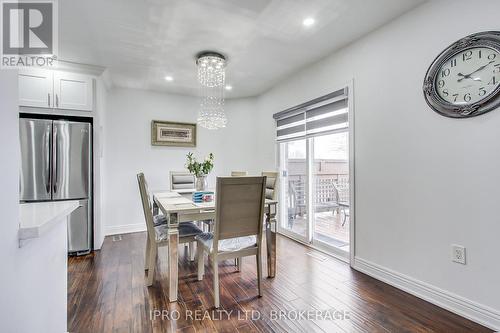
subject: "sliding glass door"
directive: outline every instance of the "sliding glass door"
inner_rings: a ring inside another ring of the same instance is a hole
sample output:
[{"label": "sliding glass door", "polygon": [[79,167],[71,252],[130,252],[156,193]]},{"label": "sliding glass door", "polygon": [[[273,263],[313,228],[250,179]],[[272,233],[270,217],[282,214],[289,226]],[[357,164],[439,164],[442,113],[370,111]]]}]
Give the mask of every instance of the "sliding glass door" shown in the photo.
[{"label": "sliding glass door", "polygon": [[280,207],[280,220],[279,231],[286,235],[313,246],[335,254],[345,259],[349,258],[351,219],[350,186],[352,182],[350,175],[351,166],[350,141],[353,137],[350,122],[349,89],[347,87],[275,114],[276,124],[276,138],[279,150],[279,165],[281,174]]},{"label": "sliding glass door", "polygon": [[337,133],[313,137],[311,144],[313,151],[311,155],[312,161],[311,177],[313,189],[311,194],[313,207],[311,216],[312,218],[312,241],[315,245],[345,252],[349,252],[349,172],[348,131]]},{"label": "sliding glass door", "polygon": [[281,220],[280,231],[286,235],[327,251],[335,253],[347,259],[349,250],[350,201],[349,186],[349,132],[345,130],[340,132],[314,136],[307,138],[279,143],[281,178]]},{"label": "sliding glass door", "polygon": [[280,158],[282,165],[282,178],[280,183],[282,186],[280,202],[283,203],[282,208],[281,231],[293,237],[303,241],[308,240],[309,236],[308,210],[306,197],[307,177],[307,139],[291,141],[281,143],[280,148]]}]

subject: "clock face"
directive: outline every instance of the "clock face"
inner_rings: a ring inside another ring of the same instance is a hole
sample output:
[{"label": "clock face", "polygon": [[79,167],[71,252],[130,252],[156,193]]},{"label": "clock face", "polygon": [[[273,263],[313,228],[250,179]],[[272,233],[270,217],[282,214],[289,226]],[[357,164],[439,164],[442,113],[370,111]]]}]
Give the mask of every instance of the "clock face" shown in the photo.
[{"label": "clock face", "polygon": [[454,105],[461,105],[472,104],[482,100],[488,97],[493,93],[500,83],[500,53],[494,49],[486,47],[475,47],[463,50],[446,60],[436,74],[435,83],[437,94],[444,100]]}]

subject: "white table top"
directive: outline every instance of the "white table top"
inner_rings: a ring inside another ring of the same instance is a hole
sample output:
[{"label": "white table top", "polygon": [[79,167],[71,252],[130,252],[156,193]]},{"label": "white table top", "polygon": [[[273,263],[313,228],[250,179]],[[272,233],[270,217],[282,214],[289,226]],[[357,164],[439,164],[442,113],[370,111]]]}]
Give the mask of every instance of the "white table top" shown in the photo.
[{"label": "white table top", "polygon": [[56,201],[46,202],[26,203],[22,203],[19,205],[20,213],[20,217],[19,240],[23,240],[40,237],[61,221],[67,222],[65,218],[80,206],[79,201],[75,200],[70,201]]},{"label": "white table top", "polygon": [[[177,213],[186,214],[194,213],[202,211],[215,210],[215,199],[210,202],[206,202],[196,203],[192,201],[192,200],[182,196],[178,193],[174,192],[162,191],[164,192],[153,192],[153,195],[158,204],[162,206],[165,212]],[[266,206],[277,203],[277,201],[265,199]]]}]

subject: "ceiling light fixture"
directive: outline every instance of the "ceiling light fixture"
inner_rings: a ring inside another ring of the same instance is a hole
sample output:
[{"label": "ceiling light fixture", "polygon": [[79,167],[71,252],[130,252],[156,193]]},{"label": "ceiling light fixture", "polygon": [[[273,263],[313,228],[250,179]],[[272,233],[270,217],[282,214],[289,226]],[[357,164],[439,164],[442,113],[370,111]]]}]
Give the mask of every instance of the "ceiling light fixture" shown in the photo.
[{"label": "ceiling light fixture", "polygon": [[200,83],[202,100],[201,100],[199,113],[197,121],[200,126],[209,129],[218,129],[226,126],[227,122],[227,118],[224,111],[224,105],[225,101],[224,96],[225,78],[226,58],[220,53],[210,51],[199,53],[196,57],[196,63],[198,70],[198,79]]},{"label": "ceiling light fixture", "polygon": [[226,84],[225,89],[229,91],[232,90],[232,86],[231,85],[227,85]]},{"label": "ceiling light fixture", "polygon": [[173,77],[171,76],[165,76],[165,80],[170,82],[173,81]]},{"label": "ceiling light fixture", "polygon": [[309,27],[315,24],[315,19],[311,17],[307,17],[309,18],[305,18],[302,23],[303,23],[303,26],[308,27]]}]

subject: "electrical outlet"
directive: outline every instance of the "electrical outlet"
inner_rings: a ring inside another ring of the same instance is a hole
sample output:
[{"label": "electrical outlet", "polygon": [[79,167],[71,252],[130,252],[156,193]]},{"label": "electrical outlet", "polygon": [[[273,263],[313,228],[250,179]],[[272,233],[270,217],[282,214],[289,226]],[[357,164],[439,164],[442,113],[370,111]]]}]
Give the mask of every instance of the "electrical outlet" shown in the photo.
[{"label": "electrical outlet", "polygon": [[452,261],[458,263],[465,265],[466,263],[466,250],[464,246],[452,244]]}]

